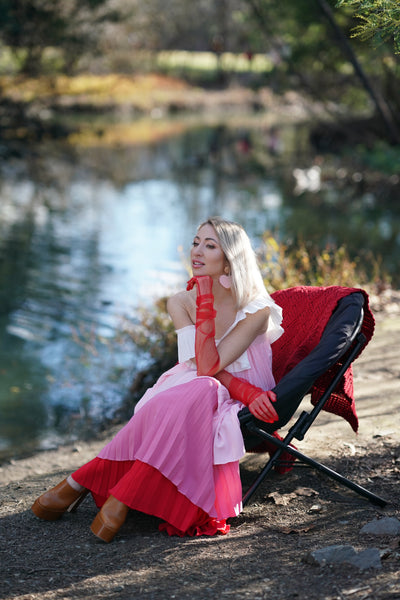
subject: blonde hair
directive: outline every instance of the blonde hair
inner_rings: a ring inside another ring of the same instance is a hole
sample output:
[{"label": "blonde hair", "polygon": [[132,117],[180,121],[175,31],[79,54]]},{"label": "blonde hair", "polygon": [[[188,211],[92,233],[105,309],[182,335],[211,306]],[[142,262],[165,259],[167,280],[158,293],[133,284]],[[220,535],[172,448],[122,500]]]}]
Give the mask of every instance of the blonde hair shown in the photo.
[{"label": "blonde hair", "polygon": [[256,256],[250,242],[248,236],[242,226],[234,222],[225,220],[217,216],[209,218],[198,227],[198,231],[204,225],[211,225],[214,229],[218,237],[222,250],[229,265],[230,273],[232,280],[231,288],[236,300],[237,308],[241,309],[258,296],[267,294],[257,262]]}]

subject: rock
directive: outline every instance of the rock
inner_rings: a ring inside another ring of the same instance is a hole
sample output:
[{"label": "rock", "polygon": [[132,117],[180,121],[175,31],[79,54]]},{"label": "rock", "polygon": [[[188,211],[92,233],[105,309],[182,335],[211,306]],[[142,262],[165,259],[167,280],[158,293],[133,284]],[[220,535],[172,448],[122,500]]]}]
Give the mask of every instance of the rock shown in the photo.
[{"label": "rock", "polygon": [[305,562],[316,565],[323,566],[330,564],[347,562],[356,555],[356,553],[353,547],[349,545],[334,545],[316,550],[306,555]]},{"label": "rock", "polygon": [[351,545],[333,545],[311,552],[305,556],[304,561],[310,564],[321,566],[336,564],[350,564],[361,570],[372,568],[376,569],[381,568],[381,560],[380,551],[376,548],[369,548],[358,553]]},{"label": "rock", "polygon": [[385,517],[380,519],[376,519],[364,525],[360,531],[361,534],[380,535],[391,535],[395,536],[400,534],[400,522],[397,518],[393,517]]},{"label": "rock", "polygon": [[318,504],[313,504],[307,512],[308,514],[317,513],[321,512],[322,510],[322,505]]},{"label": "rock", "polygon": [[377,569],[381,568],[381,554],[378,548],[369,548],[360,552],[349,561],[349,562],[360,570],[365,570],[371,568]]}]

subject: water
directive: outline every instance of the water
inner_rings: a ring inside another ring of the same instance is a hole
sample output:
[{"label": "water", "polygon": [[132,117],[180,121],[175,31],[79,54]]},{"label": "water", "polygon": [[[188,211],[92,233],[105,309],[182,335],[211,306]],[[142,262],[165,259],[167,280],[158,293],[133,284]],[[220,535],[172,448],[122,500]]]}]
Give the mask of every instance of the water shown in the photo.
[{"label": "water", "polygon": [[[395,272],[400,247],[399,208],[388,199],[382,204],[370,193],[358,196],[348,189],[295,190],[296,179],[285,177],[296,154],[296,143],[289,154],[262,166],[248,158],[247,151],[225,137],[221,143],[221,129],[201,128],[148,148],[93,149],[76,154],[66,147],[48,146],[49,151],[27,161],[11,161],[4,165],[0,193],[0,458],[8,458],[96,432],[104,420],[113,416],[134,373],[145,363],[147,357],[115,345],[114,340],[124,315],[134,315],[138,305],[149,305],[158,297],[182,287],[188,276],[182,256],[187,256],[196,226],[210,214],[220,214],[243,224],[257,248],[265,230],[273,230],[282,239],[299,235],[322,243],[351,241],[361,256],[383,251],[385,266]],[[297,185],[304,184],[305,170],[297,178]]]}]

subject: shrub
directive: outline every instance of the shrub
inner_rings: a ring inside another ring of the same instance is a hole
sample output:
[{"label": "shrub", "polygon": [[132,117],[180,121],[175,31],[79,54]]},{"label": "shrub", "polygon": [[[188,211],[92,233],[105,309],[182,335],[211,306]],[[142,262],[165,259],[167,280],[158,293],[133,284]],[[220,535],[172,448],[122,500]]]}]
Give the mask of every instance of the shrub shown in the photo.
[{"label": "shrub", "polygon": [[322,251],[314,246],[309,246],[303,242],[287,244],[279,244],[273,236],[268,232],[264,235],[263,246],[260,252],[260,263],[263,276],[267,289],[271,292],[275,290],[301,285],[325,286],[336,285],[353,287],[358,285],[364,287],[367,283],[368,279],[364,271],[358,264],[356,260],[351,260],[345,247],[326,246]]}]

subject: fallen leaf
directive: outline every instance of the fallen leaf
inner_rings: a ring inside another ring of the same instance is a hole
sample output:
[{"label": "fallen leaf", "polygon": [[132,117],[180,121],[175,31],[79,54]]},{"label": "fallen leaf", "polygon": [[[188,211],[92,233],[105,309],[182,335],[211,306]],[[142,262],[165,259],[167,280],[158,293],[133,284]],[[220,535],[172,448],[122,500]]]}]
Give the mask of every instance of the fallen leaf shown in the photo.
[{"label": "fallen leaf", "polygon": [[267,498],[272,500],[275,504],[280,505],[288,505],[291,501],[297,497],[297,494],[293,492],[293,493],[283,495],[278,492],[273,492],[269,494],[268,494]]},{"label": "fallen leaf", "polygon": [[311,524],[311,525],[305,527],[299,528],[289,528],[289,527],[281,529],[280,532],[286,534],[297,534],[306,533],[311,530],[315,528],[315,525]]},{"label": "fallen leaf", "polygon": [[311,488],[301,487],[297,487],[294,493],[299,496],[303,496],[310,497],[308,496],[318,495],[318,492]]}]

